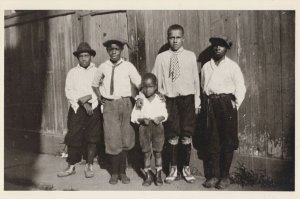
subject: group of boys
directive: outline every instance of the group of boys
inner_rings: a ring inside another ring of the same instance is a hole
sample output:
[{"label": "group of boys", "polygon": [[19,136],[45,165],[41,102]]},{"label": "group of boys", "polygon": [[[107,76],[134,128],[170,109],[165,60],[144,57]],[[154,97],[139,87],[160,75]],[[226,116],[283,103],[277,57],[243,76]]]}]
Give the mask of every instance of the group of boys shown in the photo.
[{"label": "group of boys", "polygon": [[[85,174],[87,178],[93,177],[93,160],[97,151],[96,144],[99,142],[103,124],[105,151],[109,156],[111,172],[110,184],[117,184],[119,180],[126,185],[131,182],[126,173],[127,152],[135,146],[135,133],[132,123],[139,124],[139,141],[144,157],[144,167],[143,171],[145,175],[143,186],[149,186],[153,182],[158,186],[163,185],[162,174],[162,151],[165,144],[170,163],[169,172],[164,181],[166,184],[177,180],[180,173],[188,183],[194,183],[196,179],[192,174],[189,166],[192,146],[192,137],[194,133],[196,124],[196,116],[201,111],[206,124],[203,134],[204,134],[206,158],[203,160],[206,180],[202,185],[208,188],[213,187],[221,189],[225,188],[230,184],[229,177],[229,172],[234,150],[238,148],[237,127],[237,110],[244,98],[246,90],[242,73],[238,65],[226,56],[227,49],[231,48],[231,43],[228,38],[222,36],[210,38],[214,55],[201,69],[201,83],[199,79],[199,75],[195,53],[183,48],[184,38],[184,30],[182,26],[174,23],[167,31],[169,50],[158,54],[151,74],[147,73],[141,78],[135,66],[121,57],[122,50],[127,43],[117,39],[109,39],[103,43],[110,58],[97,68],[91,61],[91,57],[97,54],[87,43],[82,42],[73,54],[77,57],[79,64],[68,72],[66,80],[66,96],[71,104],[68,115],[68,132],[65,138],[65,142],[68,147],[67,169],[58,173],[59,177],[69,176],[75,173],[75,164],[81,161],[82,156],[86,161]],[[132,84],[141,92],[135,97],[137,101],[133,107],[133,101]],[[155,160],[155,174],[153,175],[151,167],[151,157],[153,152]],[[100,116],[100,108],[102,104],[103,122]],[[180,156],[183,168],[178,167]],[[200,85],[203,91],[200,99]]]}]

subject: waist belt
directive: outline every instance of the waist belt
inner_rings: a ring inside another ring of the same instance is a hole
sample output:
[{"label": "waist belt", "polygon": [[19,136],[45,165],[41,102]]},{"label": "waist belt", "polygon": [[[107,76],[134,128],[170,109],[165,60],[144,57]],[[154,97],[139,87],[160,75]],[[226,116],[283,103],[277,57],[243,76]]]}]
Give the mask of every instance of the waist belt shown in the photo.
[{"label": "waist belt", "polygon": [[206,95],[205,93],[205,97],[209,98],[210,99],[217,99],[226,97],[230,97],[230,99],[235,100],[235,96],[232,94],[214,94]]},{"label": "waist belt", "polygon": [[117,100],[131,98],[129,97],[123,97],[116,99],[111,99],[103,97],[100,97],[103,99],[107,101],[113,101]]}]

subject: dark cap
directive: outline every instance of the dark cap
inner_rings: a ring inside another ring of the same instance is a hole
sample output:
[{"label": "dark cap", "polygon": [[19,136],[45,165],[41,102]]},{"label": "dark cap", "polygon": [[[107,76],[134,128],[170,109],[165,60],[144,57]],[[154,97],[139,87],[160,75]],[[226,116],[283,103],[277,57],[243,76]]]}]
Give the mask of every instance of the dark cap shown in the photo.
[{"label": "dark cap", "polygon": [[125,44],[128,45],[127,41],[125,41],[121,39],[114,38],[112,39],[107,39],[104,43],[103,41],[103,46],[107,48],[108,47],[112,44],[115,44],[122,48],[123,48]]},{"label": "dark cap", "polygon": [[85,52],[89,53],[91,56],[95,56],[96,54],[95,50],[93,50],[87,42],[81,42],[78,47],[76,51],[73,52],[73,55],[77,57],[78,57],[79,54]]},{"label": "dark cap", "polygon": [[232,41],[226,36],[223,35],[219,36],[212,37],[208,40],[210,41],[212,45],[217,44],[222,44],[228,48],[229,49],[230,49],[232,45]]}]

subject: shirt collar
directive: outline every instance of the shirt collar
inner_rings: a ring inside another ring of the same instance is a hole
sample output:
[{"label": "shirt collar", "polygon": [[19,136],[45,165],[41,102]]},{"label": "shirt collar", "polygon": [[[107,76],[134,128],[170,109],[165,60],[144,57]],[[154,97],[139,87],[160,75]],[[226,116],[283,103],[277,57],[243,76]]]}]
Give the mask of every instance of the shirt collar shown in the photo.
[{"label": "shirt collar", "polygon": [[228,59],[226,55],[223,60],[220,62],[218,66],[216,65],[214,60],[215,59],[211,58],[211,66],[216,67],[217,67],[223,64],[224,63],[226,63]]},{"label": "shirt collar", "polygon": [[88,70],[95,67],[95,64],[91,62],[89,66],[86,68],[81,67],[78,63],[76,67],[80,69],[87,70]]},{"label": "shirt collar", "polygon": [[114,64],[115,63],[113,63],[109,60],[106,61],[106,63],[110,66],[117,66],[121,64],[124,60],[122,57],[118,62]]},{"label": "shirt collar", "polygon": [[179,53],[183,52],[184,49],[183,46],[181,47],[176,51],[172,51],[170,48],[169,51],[173,54],[181,54]]}]

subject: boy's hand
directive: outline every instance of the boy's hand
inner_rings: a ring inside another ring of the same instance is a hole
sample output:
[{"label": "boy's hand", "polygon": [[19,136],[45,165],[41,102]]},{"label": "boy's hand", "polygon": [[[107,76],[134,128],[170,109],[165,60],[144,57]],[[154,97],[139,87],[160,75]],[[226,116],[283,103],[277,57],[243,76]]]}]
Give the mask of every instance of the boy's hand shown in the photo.
[{"label": "boy's hand", "polygon": [[195,108],[195,113],[197,116],[200,112],[200,108]]},{"label": "boy's hand", "polygon": [[85,109],[88,115],[91,116],[93,114],[93,110],[92,107],[90,103],[87,103],[83,104],[83,106]]},{"label": "boy's hand", "polygon": [[88,95],[84,96],[78,99],[79,104],[83,104],[82,105],[86,103],[91,99],[92,99],[92,95]]},{"label": "boy's hand", "polygon": [[156,93],[159,97],[162,102],[166,102],[166,100],[165,96],[158,91]]},{"label": "boy's hand", "polygon": [[105,100],[101,97],[99,98],[98,99],[99,103],[103,105],[105,104]]},{"label": "boy's hand", "polygon": [[158,116],[160,117],[155,117],[153,120],[153,122],[157,125],[159,125],[165,118],[162,116]]},{"label": "boy's hand", "polygon": [[142,108],[143,104],[143,99],[142,98],[138,98],[136,101],[136,109],[139,110]]},{"label": "boy's hand", "polygon": [[147,127],[150,123],[150,119],[144,118],[144,123]]}]

